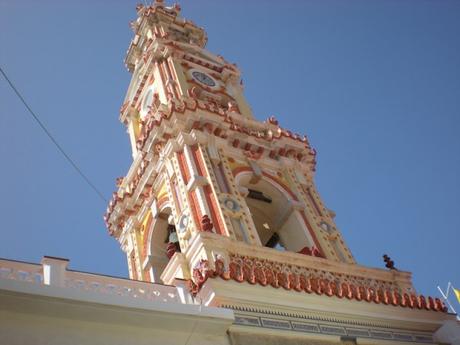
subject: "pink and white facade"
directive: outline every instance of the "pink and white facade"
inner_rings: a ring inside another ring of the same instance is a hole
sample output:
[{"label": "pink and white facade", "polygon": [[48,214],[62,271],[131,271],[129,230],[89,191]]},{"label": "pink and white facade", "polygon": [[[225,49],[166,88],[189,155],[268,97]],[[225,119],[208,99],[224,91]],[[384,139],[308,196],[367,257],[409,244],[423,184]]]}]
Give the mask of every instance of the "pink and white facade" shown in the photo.
[{"label": "pink and white facade", "polygon": [[[194,331],[194,342],[172,336],[169,340],[159,335],[157,341],[174,344],[200,343],[231,344],[340,344],[405,344],[460,343],[455,334],[458,324],[439,299],[418,295],[413,287],[410,273],[397,270],[389,264],[389,269],[369,268],[356,263],[334,221],[335,214],[325,206],[314,184],[316,152],[305,137],[283,128],[273,116],[264,121],[256,121],[244,97],[240,71],[237,66],[205,49],[207,38],[204,30],[181,17],[179,6],[167,7],[160,0],[149,6],[138,5],[138,17],[132,24],[134,36],[127,53],[126,66],[133,76],[120,112],[120,120],[126,126],[131,142],[133,163],[126,176],[117,180],[118,190],[114,193],[105,217],[109,232],[120,244],[127,257],[131,284],[148,289],[168,289],[177,299],[164,302],[171,315],[170,332],[182,332],[182,323],[173,321],[175,312],[180,320],[196,319],[204,325],[200,332]],[[147,343],[153,332],[164,332],[152,326],[144,338],[132,338],[131,343]],[[137,294],[126,308],[142,308]],[[69,273],[61,267],[61,278]],[[60,288],[68,289],[65,278]]]}]

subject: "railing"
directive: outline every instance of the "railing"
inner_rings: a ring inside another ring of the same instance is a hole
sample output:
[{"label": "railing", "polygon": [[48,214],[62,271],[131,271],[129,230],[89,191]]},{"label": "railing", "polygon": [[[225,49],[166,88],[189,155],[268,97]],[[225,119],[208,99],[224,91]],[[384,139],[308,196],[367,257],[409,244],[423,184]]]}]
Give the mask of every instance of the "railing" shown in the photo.
[{"label": "railing", "polygon": [[2,259],[0,259],[0,279],[6,279],[19,281],[28,282],[35,284],[43,284],[43,270],[41,265],[37,264],[27,263]]},{"label": "railing", "polygon": [[65,280],[65,286],[68,288],[79,289],[89,291],[100,292],[100,293],[137,298],[167,302],[181,302],[178,295],[176,287],[150,283],[110,277],[72,271],[68,271],[70,277]]},{"label": "railing", "polygon": [[40,286],[46,285],[91,292],[119,296],[124,296],[143,300],[182,303],[190,303],[184,296],[187,293],[180,287],[171,286],[138,281],[77,271],[68,270],[67,267],[69,260],[50,257],[43,257],[41,264],[37,264],[1,259],[0,260],[0,280],[11,280],[24,282]]}]

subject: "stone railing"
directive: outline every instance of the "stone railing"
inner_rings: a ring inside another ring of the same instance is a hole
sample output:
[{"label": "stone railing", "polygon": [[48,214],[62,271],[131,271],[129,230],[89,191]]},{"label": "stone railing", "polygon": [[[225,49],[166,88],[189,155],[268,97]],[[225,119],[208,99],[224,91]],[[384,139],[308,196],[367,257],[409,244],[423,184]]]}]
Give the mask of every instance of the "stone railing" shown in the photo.
[{"label": "stone railing", "polygon": [[[218,278],[235,281],[241,283],[245,282],[306,293],[359,301],[418,309],[447,312],[446,307],[440,299],[416,294],[412,286],[410,273],[394,269],[386,270],[333,261],[308,255],[284,251],[278,251],[271,248],[253,246],[228,239],[210,232],[200,232],[190,241],[188,250],[183,255],[190,258],[191,264],[192,293],[197,295],[208,278]],[[176,259],[169,263],[164,272],[175,272],[177,268],[168,265],[180,265],[181,261]],[[169,281],[164,273],[162,278]]]},{"label": "stone railing", "polygon": [[362,285],[368,285],[375,288],[392,289],[397,288],[402,293],[415,293],[411,279],[411,273],[403,271],[365,267],[360,265],[340,262],[329,260],[323,258],[286,251],[281,251],[261,246],[255,246],[231,240],[210,232],[199,232],[191,241],[186,255],[190,257],[194,254],[195,261],[191,261],[191,269],[195,268],[199,264],[200,258],[208,261],[213,270],[216,257],[221,257],[227,271],[232,262],[242,266],[247,265],[266,268],[277,271],[301,274],[307,277],[314,277],[342,283],[343,282],[357,286]]},{"label": "stone railing", "polygon": [[54,286],[66,289],[74,289],[82,291],[90,291],[95,293],[108,294],[118,296],[124,296],[139,299],[154,301],[180,303],[192,303],[187,295],[186,289],[178,286],[163,285],[120,278],[76,271],[68,270],[67,266],[70,260],[45,256],[39,264],[0,259],[0,280],[11,280],[29,283],[40,286]]},{"label": "stone railing", "polygon": [[43,270],[41,265],[37,264],[27,263],[16,261],[0,259],[0,279],[4,279],[20,281],[27,282],[34,284],[43,284]]}]

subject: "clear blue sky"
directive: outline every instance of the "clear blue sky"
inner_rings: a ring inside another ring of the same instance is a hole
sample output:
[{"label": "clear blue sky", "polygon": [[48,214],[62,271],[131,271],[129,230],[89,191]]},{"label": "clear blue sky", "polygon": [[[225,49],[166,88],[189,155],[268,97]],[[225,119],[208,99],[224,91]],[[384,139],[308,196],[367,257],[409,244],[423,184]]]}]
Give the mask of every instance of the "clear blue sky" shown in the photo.
[{"label": "clear blue sky", "polygon": [[[446,285],[449,279],[460,288],[459,247],[460,181],[460,1],[245,1],[181,1],[183,15],[206,28],[209,36],[208,48],[234,62],[242,69],[247,98],[257,118],[263,120],[274,113],[283,126],[307,135],[318,152],[317,185],[326,205],[337,212],[336,221],[358,262],[368,266],[383,267],[382,253],[390,254],[399,268],[413,272],[414,283],[420,293],[436,295],[436,284]],[[117,118],[130,77],[122,62],[132,34],[127,23],[135,18],[135,1],[26,1],[0,0],[0,63],[34,109],[65,149],[108,198],[115,189],[115,178],[125,175],[131,162],[129,143],[124,127]],[[67,257],[73,269],[123,276],[128,275],[125,258],[116,241],[108,236],[102,219],[106,206],[87,186],[56,150],[2,79],[0,83],[0,145],[2,196],[0,200],[1,228],[0,257],[37,262],[44,255]]]}]

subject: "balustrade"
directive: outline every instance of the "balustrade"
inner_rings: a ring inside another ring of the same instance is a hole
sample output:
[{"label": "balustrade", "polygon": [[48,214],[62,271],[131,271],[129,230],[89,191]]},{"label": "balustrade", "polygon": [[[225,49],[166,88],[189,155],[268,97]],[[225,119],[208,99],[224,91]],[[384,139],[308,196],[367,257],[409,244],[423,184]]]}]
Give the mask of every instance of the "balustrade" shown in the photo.
[{"label": "balustrade", "polygon": [[72,289],[132,298],[153,301],[185,303],[178,292],[178,288],[171,286],[138,281],[70,270],[67,269],[68,260],[50,257],[46,257],[42,260],[42,264],[37,264],[8,260],[0,259],[0,285],[2,280],[10,280],[24,282],[39,286],[56,286],[65,289]]}]

